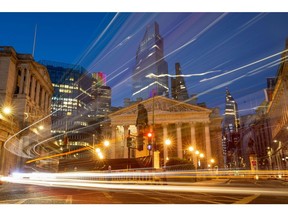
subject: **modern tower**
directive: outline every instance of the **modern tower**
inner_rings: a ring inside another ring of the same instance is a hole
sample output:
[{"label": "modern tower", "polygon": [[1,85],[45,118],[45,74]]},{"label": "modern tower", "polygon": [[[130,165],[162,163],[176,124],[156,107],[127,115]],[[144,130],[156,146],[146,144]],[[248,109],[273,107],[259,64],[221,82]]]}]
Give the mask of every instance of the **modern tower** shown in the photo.
[{"label": "modern tower", "polygon": [[88,76],[86,71],[82,66],[50,61],[39,61],[46,66],[50,75],[54,91],[52,98],[51,113],[52,111],[52,126],[51,131],[59,147],[63,151],[74,150],[91,145],[93,127],[88,127],[90,119],[89,114],[93,111],[90,105],[92,102],[91,92],[92,78]]},{"label": "modern tower", "polygon": [[111,87],[107,86],[106,81],[106,76],[104,73],[100,72],[99,72],[92,73],[93,82],[92,85],[92,93],[93,105],[96,119],[104,118],[110,113],[111,109]]},{"label": "modern tower", "polygon": [[224,164],[229,167],[237,166],[238,155],[240,154],[239,143],[239,131],[238,131],[240,123],[238,111],[238,106],[236,102],[230,93],[227,87],[226,90],[226,101],[224,119],[222,127],[222,140],[224,159]]},{"label": "modern tower", "polygon": [[172,77],[171,80],[171,95],[173,99],[181,101],[185,101],[185,100],[189,99],[188,93],[187,90],[184,79],[182,75],[180,64],[181,63],[176,63],[175,66],[175,78]]},{"label": "modern tower", "polygon": [[168,63],[164,60],[163,43],[163,38],[160,36],[158,23],[155,22],[148,25],[145,32],[144,36],[138,48],[136,55],[136,64],[133,71],[132,78],[133,91],[132,94],[132,99],[135,100],[138,98],[146,99],[153,96],[157,95],[161,95],[168,96],[169,89],[168,86],[168,76],[167,78],[168,70]]}]

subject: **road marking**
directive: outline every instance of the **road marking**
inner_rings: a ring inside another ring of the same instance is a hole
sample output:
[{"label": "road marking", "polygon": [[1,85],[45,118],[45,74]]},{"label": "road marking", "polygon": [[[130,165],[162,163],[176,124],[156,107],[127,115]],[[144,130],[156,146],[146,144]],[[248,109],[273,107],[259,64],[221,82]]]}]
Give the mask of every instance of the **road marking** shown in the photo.
[{"label": "road marking", "polygon": [[113,197],[108,193],[107,192],[103,192],[103,194],[107,199],[112,201],[113,204],[122,204],[122,202],[118,201],[113,201]]},{"label": "road marking", "polygon": [[255,199],[260,196],[260,194],[256,194],[248,197],[246,197],[233,203],[234,204],[247,204],[254,200]]}]

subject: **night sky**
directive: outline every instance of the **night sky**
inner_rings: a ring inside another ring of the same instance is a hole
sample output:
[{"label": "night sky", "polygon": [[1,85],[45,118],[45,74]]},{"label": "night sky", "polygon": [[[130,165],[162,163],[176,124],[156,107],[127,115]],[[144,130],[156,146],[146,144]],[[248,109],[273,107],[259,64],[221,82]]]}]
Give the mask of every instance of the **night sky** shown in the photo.
[{"label": "night sky", "polygon": [[146,25],[151,22],[158,22],[160,29],[160,33],[164,40],[164,49],[165,59],[168,63],[168,71],[171,75],[175,74],[175,63],[180,62],[183,74],[187,76],[185,79],[189,94],[199,94],[198,102],[205,102],[209,108],[219,107],[222,114],[224,110],[225,96],[225,88],[228,87],[240,110],[240,116],[249,113],[264,100],[264,89],[266,85],[266,78],[276,76],[281,54],[285,47],[285,42],[288,37],[288,13],[261,13],[241,12],[223,13],[209,12],[205,13],[195,12],[163,12],[155,13],[133,12],[107,13],[103,12],[49,13],[19,13],[2,13],[0,15],[0,46],[13,46],[18,53],[32,53],[35,28],[37,24],[36,43],[34,57],[36,61],[43,60],[48,60],[72,64],[79,64],[91,72],[103,71],[107,76],[108,85],[112,87],[112,106],[123,106],[123,98],[130,98],[132,89],[130,80],[135,60],[136,52],[145,32]]}]

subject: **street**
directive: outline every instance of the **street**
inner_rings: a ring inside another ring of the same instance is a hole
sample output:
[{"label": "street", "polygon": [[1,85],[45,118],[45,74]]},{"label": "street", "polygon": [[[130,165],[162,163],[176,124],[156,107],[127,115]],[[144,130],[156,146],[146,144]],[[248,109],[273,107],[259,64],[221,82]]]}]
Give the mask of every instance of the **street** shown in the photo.
[{"label": "street", "polygon": [[[147,189],[134,189],[100,188],[74,188],[66,186],[64,187],[27,185],[23,184],[5,183],[0,186],[0,203],[3,204],[288,204],[288,182],[277,180],[268,180],[222,179],[215,179],[208,181],[196,182],[188,185],[191,190],[186,192],[178,189],[174,191],[170,188],[177,187],[174,185],[159,185],[159,190],[151,188],[147,185]],[[188,186],[186,185],[178,185],[179,188]]]}]

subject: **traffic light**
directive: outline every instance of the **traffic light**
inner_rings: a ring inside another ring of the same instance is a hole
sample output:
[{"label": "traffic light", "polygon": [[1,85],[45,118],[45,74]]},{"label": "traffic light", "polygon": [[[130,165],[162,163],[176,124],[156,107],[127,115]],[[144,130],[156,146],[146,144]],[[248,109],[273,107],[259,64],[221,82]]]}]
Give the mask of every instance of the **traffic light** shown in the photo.
[{"label": "traffic light", "polygon": [[148,145],[151,145],[152,144],[152,140],[153,134],[152,132],[148,132],[147,135],[147,139],[148,137],[147,142],[148,140]]},{"label": "traffic light", "polygon": [[147,147],[147,148],[149,151],[152,150],[152,144],[148,144]]},{"label": "traffic light", "polygon": [[142,151],[143,149],[144,141],[143,134],[139,134],[137,137],[137,147],[138,151]]}]

